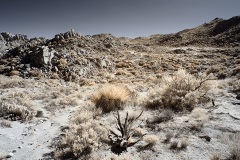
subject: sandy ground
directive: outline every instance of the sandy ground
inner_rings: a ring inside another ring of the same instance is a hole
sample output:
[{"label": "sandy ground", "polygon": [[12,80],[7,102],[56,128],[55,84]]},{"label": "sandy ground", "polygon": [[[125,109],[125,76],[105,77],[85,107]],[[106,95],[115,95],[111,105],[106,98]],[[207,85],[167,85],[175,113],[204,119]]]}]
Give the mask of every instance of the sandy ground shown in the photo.
[{"label": "sandy ground", "polygon": [[[236,99],[236,95],[229,93],[225,90],[219,88],[215,101],[215,107],[211,108],[211,104],[207,104],[206,107],[211,117],[209,121],[204,124],[204,126],[200,132],[190,134],[184,133],[180,136],[186,138],[189,144],[186,150],[180,151],[175,151],[169,150],[167,145],[161,142],[164,138],[166,133],[169,132],[167,129],[163,130],[159,129],[153,130],[148,129],[148,133],[154,134],[160,137],[160,142],[152,148],[148,150],[148,149],[138,152],[137,146],[144,142],[141,142],[135,147],[128,148],[128,153],[123,153],[133,157],[136,159],[190,159],[208,159],[215,153],[221,153],[222,157],[227,157],[229,154],[229,146],[223,142],[223,138],[224,134],[239,134],[240,130],[240,101]],[[47,111],[41,101],[34,100],[34,103],[38,109],[43,110],[44,116],[39,118],[35,117],[30,123],[21,123],[17,121],[11,122],[11,128],[0,127],[0,138],[1,142],[0,153],[9,156],[11,160],[17,160],[50,159],[45,156],[54,150],[50,147],[56,137],[57,137],[64,132],[60,129],[69,124],[70,117],[74,114],[77,109],[87,101],[83,98],[78,100],[78,105],[64,108],[59,108],[53,112]],[[182,124],[182,122],[189,119],[189,115],[184,115],[182,116],[177,116],[170,122],[176,125],[175,133],[181,132],[177,126]],[[111,151],[109,147],[102,147],[95,154],[100,158],[110,159]],[[82,98],[92,93],[96,86],[92,86],[82,90]],[[110,114],[102,117],[101,119],[110,123],[114,123],[114,117]],[[148,118],[153,116],[153,112],[145,111],[143,118]],[[207,135],[212,138],[210,142],[198,137],[201,135]],[[125,109],[135,109],[130,106]],[[16,90],[16,88],[11,88],[7,90]],[[3,94],[5,90],[1,90]],[[143,91],[141,95],[145,95]],[[119,112],[124,114],[124,111]],[[221,83],[225,83],[223,80]]]}]

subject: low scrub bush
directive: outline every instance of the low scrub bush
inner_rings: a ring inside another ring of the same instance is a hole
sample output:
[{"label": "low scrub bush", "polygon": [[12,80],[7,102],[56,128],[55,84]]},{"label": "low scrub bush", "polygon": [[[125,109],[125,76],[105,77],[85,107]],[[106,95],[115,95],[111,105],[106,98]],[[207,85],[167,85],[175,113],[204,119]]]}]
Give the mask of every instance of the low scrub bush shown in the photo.
[{"label": "low scrub bush", "polygon": [[5,103],[1,102],[3,103],[0,102],[0,117],[3,117],[7,119],[15,121],[16,120],[27,121],[31,120],[34,116],[34,113],[26,108],[27,107],[15,104],[9,104]]},{"label": "low scrub bush", "polygon": [[156,88],[154,91],[150,96],[153,99],[146,103],[145,107],[155,109],[160,109],[169,108],[174,110],[175,111],[192,110],[195,105],[200,103],[207,102],[205,101],[210,99],[207,97],[207,93],[210,89],[210,85],[207,80],[211,80],[209,76],[201,76],[197,77],[188,73],[185,70],[181,69],[171,76],[169,75],[164,75],[162,78],[162,83],[160,84],[160,88]]},{"label": "low scrub bush", "polygon": [[74,124],[71,126],[69,130],[59,143],[57,149],[58,149],[55,153],[55,158],[58,159],[78,158],[81,157],[81,158],[86,157],[93,151],[97,149],[100,145],[102,140],[106,139],[107,131],[105,128],[100,125],[98,121],[92,119],[87,122],[82,123],[79,125]]}]

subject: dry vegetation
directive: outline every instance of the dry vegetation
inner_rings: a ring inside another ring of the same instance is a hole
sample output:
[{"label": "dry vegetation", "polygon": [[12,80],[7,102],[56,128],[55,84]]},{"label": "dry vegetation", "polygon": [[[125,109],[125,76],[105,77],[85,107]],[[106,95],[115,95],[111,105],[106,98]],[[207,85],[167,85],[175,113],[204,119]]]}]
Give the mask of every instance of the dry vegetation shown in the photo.
[{"label": "dry vegetation", "polygon": [[108,112],[117,110],[122,109],[124,105],[128,102],[131,97],[132,93],[131,92],[127,87],[118,85],[114,85],[108,84],[110,85],[105,85],[101,88],[93,95],[92,100],[95,104],[97,108],[101,108],[103,111],[104,112]]},{"label": "dry vegetation", "polygon": [[[54,74],[52,78],[47,80],[35,73],[31,73],[38,77],[33,80],[16,77],[16,72],[11,72],[14,76],[10,78],[0,76],[0,91],[1,95],[0,110],[0,127],[11,127],[11,120],[25,122],[30,122],[44,119],[47,121],[60,113],[68,112],[69,121],[67,126],[61,126],[61,132],[53,141],[54,155],[50,158],[61,159],[127,159],[159,159],[167,157],[171,155],[175,159],[185,159],[189,153],[194,157],[192,152],[202,147],[209,149],[205,157],[209,156],[209,152],[216,152],[223,151],[217,147],[219,139],[211,135],[211,129],[215,127],[215,123],[218,118],[213,111],[220,105],[219,101],[213,105],[216,96],[212,95],[219,90],[223,90],[229,86],[232,93],[237,93],[240,87],[238,79],[223,81],[225,85],[220,85],[216,92],[213,83],[222,73],[229,69],[225,63],[220,63],[222,59],[231,59],[226,55],[220,57],[216,54],[211,54],[211,59],[207,53],[191,54],[196,50],[186,51],[191,53],[174,54],[175,51],[170,49],[168,53],[153,53],[150,55],[147,53],[130,53],[126,54],[120,53],[111,58],[116,67],[110,71],[103,67],[99,71],[96,75],[87,76],[75,82],[65,82],[58,78],[62,75]],[[235,159],[239,159],[239,147],[238,143],[227,144],[229,153],[221,156],[211,154],[210,159],[219,159],[223,158]],[[59,68],[63,69],[68,66],[68,61],[61,59],[57,62]],[[228,142],[239,142],[236,138]],[[91,61],[95,58],[90,55]],[[182,154],[184,158],[179,158]],[[202,68],[204,65],[209,67]],[[71,74],[72,79],[75,76]]]},{"label": "dry vegetation", "polygon": [[168,75],[164,75],[162,79],[162,83],[160,84],[159,88],[155,88],[153,93],[150,96],[152,100],[145,105],[146,108],[163,109],[167,109],[169,108],[175,111],[181,111],[186,110],[190,111],[198,104],[205,102],[208,100],[207,93],[210,88],[209,84],[207,84],[207,81],[210,80],[209,76],[205,76],[204,78],[198,78],[188,73],[184,70],[180,69],[172,76]]}]

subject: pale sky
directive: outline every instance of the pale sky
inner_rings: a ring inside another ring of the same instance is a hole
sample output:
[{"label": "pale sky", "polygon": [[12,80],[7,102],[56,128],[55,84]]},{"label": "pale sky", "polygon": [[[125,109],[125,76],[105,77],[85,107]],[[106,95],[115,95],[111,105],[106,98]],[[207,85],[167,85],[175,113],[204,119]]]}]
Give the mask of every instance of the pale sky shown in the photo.
[{"label": "pale sky", "polygon": [[55,34],[66,32],[72,29],[84,35],[90,35],[104,33],[109,33],[118,37],[122,36],[131,37],[147,36],[155,34],[161,34],[174,33],[188,28],[192,28],[212,20],[217,17],[225,19],[240,15],[240,0],[1,0],[0,5],[0,32],[7,31],[14,34],[26,34],[29,38],[40,37],[53,38]]}]

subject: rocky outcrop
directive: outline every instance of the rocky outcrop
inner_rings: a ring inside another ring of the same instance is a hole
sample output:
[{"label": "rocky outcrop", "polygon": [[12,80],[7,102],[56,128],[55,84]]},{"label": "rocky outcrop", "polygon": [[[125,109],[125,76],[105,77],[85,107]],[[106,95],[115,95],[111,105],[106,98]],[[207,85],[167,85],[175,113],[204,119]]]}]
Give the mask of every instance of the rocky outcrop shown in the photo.
[{"label": "rocky outcrop", "polygon": [[81,37],[81,34],[80,34],[76,32],[73,31],[75,30],[72,30],[64,33],[62,33],[55,35],[55,38],[53,39],[57,40],[61,40],[68,39],[72,38]]},{"label": "rocky outcrop", "polygon": [[52,66],[51,61],[53,57],[55,52],[54,50],[50,50],[47,46],[42,46],[38,47],[34,47],[30,52],[23,60],[24,63],[26,64],[30,64],[32,66],[37,67],[41,67],[46,66],[46,65],[51,67]]},{"label": "rocky outcrop", "polygon": [[4,40],[8,42],[11,41],[27,41],[28,39],[26,35],[18,34],[14,35],[8,32],[2,32],[1,35],[2,38],[0,38],[1,40],[3,37]]}]

